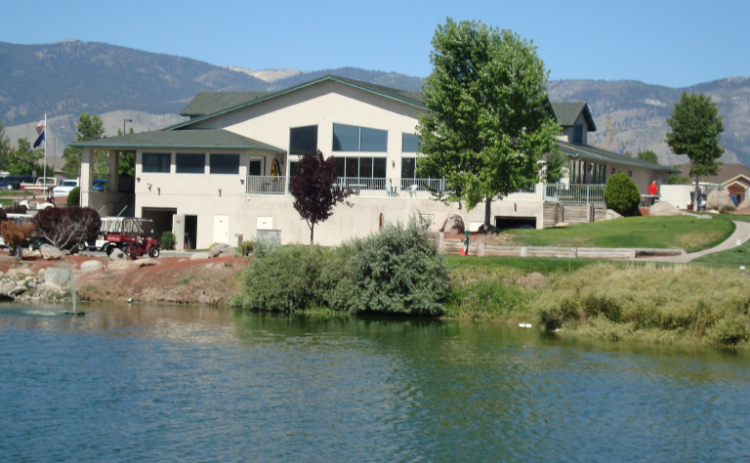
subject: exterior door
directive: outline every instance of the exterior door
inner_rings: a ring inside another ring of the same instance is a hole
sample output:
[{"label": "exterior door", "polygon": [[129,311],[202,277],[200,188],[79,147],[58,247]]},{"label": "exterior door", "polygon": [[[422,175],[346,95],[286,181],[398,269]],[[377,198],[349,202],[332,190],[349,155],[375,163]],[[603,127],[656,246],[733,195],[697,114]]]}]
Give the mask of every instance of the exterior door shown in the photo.
[{"label": "exterior door", "polygon": [[214,215],[214,224],[213,243],[224,243],[229,244],[229,238],[228,240],[229,230],[229,216],[221,215]]},{"label": "exterior door", "polygon": [[185,245],[185,216],[176,214],[173,217],[173,222],[172,231],[175,237],[175,248],[178,250],[183,250]]}]

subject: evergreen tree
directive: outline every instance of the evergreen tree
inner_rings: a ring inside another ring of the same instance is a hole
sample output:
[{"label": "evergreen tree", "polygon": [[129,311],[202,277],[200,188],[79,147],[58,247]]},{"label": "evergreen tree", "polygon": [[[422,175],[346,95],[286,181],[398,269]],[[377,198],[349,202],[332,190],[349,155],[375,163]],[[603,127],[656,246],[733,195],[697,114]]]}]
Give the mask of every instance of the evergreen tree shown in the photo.
[{"label": "evergreen tree", "polygon": [[[79,117],[79,122],[77,125],[76,141],[85,141],[105,138],[105,132],[101,118],[97,115],[92,116],[87,113],[82,113]],[[81,173],[81,160],[82,152],[81,148],[66,147],[63,153],[65,163],[63,170],[69,178],[74,178],[79,177]],[[94,178],[106,178],[108,175],[108,163],[109,157],[106,151],[94,150],[93,163]]]},{"label": "evergreen tree", "polygon": [[4,171],[8,169],[10,158],[13,152],[13,150],[10,144],[10,138],[6,135],[5,128],[5,124],[0,120],[0,170]]}]

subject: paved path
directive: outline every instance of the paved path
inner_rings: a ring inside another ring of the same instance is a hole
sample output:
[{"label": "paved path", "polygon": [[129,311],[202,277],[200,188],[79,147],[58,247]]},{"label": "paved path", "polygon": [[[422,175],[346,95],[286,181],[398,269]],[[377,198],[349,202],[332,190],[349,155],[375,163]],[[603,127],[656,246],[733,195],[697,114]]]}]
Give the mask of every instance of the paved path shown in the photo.
[{"label": "paved path", "polygon": [[719,245],[709,249],[679,256],[664,257],[644,258],[636,259],[640,261],[687,263],[701,256],[731,249],[737,246],[737,241],[744,243],[750,239],[750,222],[738,221],[732,221],[736,226],[736,230],[729,238]]}]

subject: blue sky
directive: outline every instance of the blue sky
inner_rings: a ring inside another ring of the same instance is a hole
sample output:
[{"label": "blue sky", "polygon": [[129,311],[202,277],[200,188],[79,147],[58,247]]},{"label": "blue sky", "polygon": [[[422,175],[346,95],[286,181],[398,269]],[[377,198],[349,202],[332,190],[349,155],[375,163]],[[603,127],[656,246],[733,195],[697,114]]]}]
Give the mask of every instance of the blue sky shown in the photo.
[{"label": "blue sky", "polygon": [[312,2],[290,1],[152,1],[104,2],[85,1],[67,2],[39,0],[32,2],[14,2],[4,5],[0,41],[24,44],[38,44],[70,39],[103,42],[149,51],[189,57],[218,65],[230,65],[253,69],[290,68],[309,71],[347,66],[425,77],[430,71],[429,55],[436,26],[445,22],[445,18],[479,20],[502,29],[512,29],[524,38],[533,40],[553,79],[630,79],[677,88],[732,76],[750,77],[750,2],[738,0],[691,1],[641,1],[573,2],[532,0],[459,2],[451,1],[405,1],[349,2],[326,0]]}]

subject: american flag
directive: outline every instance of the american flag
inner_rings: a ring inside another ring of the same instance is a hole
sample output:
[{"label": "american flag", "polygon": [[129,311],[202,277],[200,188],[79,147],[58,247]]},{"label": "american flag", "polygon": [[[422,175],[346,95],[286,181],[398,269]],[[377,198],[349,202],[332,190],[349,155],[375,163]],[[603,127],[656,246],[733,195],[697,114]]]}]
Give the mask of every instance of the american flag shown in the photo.
[{"label": "american flag", "polygon": [[41,134],[44,130],[45,126],[45,122],[46,121],[42,120],[37,124],[36,129],[37,133],[41,135]]}]

